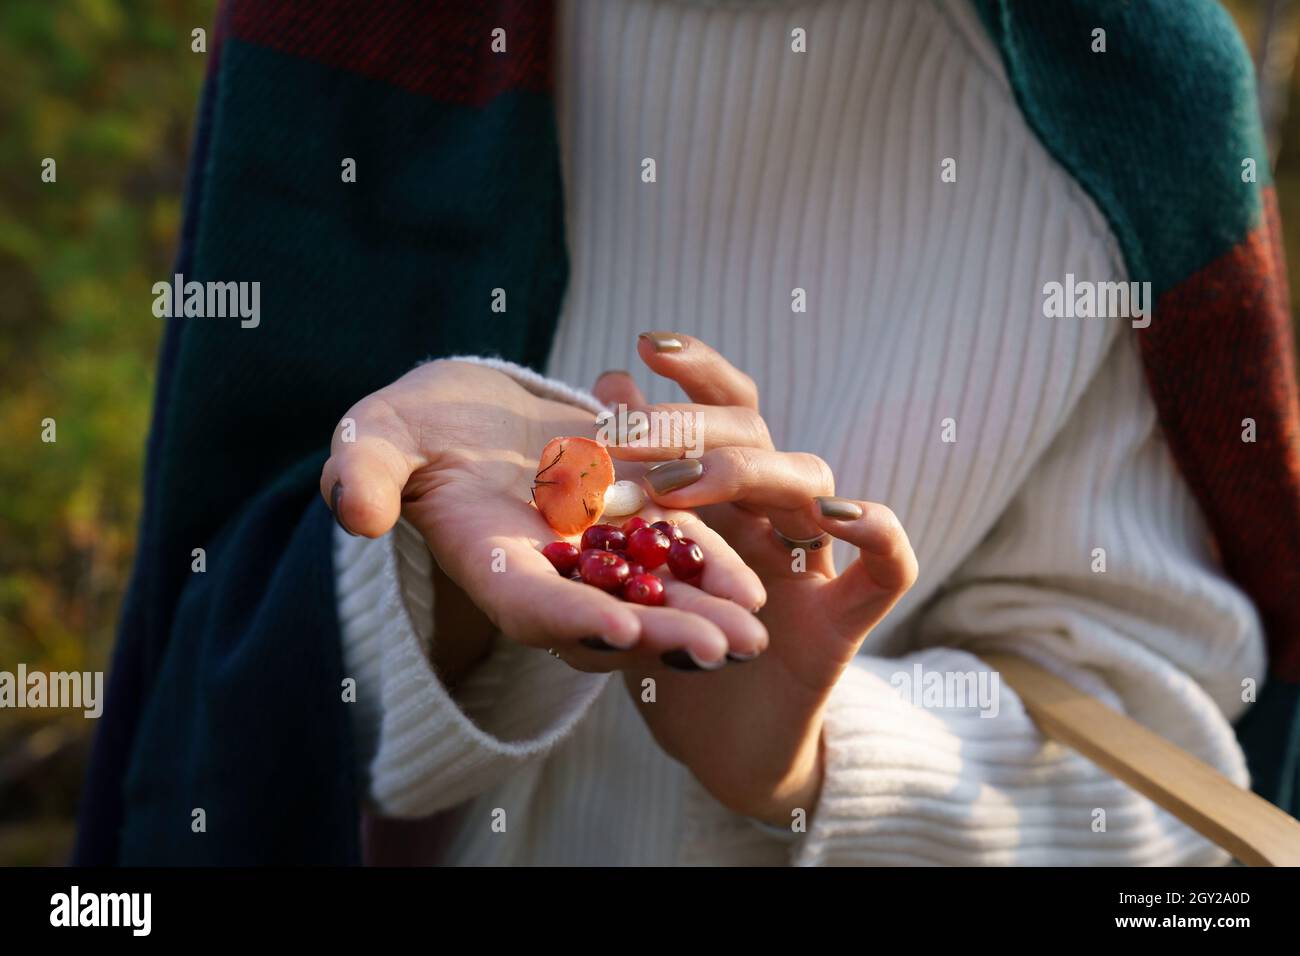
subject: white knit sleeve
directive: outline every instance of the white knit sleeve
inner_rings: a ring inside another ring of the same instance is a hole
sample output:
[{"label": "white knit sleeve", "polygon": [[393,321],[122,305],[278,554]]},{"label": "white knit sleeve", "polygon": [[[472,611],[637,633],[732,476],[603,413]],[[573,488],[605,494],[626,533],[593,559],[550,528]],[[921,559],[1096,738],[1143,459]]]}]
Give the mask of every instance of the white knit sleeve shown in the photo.
[{"label": "white knit sleeve", "polygon": [[[387,816],[422,817],[456,805],[495,786],[523,766],[540,759],[571,732],[603,688],[609,676],[579,673],[541,652],[498,638],[491,654],[462,681],[454,699],[429,663],[434,633],[432,557],[419,532],[403,518],[391,533],[378,539],[355,538],[336,528],[334,539],[334,565],[345,674],[357,681],[353,718],[360,768],[369,799]],[[503,360],[456,357],[502,370],[532,392],[599,412],[603,408],[593,397]]]},{"label": "white knit sleeve", "polygon": [[[1262,682],[1266,663],[1262,630],[1253,606],[1213,563],[1207,529],[1163,441],[1131,335],[1121,335],[1067,424],[990,534],[918,621],[918,650],[900,660],[859,658],[832,693],[824,734],[828,766],[819,804],[794,858],[797,864],[935,862],[955,864],[1174,865],[1224,863],[1226,855],[1154,804],[1071,750],[1041,737],[1011,689],[1000,684],[981,707],[978,681],[993,692],[992,676],[976,655],[997,649],[1030,657],[1245,785],[1249,777],[1230,722],[1243,712],[1243,680]],[[974,706],[961,707],[959,687],[977,690]]]},{"label": "white knit sleeve", "polygon": [[896,659],[860,655],[831,692],[823,733],[826,761],[823,789],[804,832],[784,844],[695,793],[692,832],[700,858],[746,861],[782,854],[794,864],[1095,865],[1191,865],[1225,863],[1227,854],[1077,753],[1040,735],[1015,695],[977,655],[996,649],[1029,657],[1209,763],[1241,785],[1249,783],[1245,764],[1230,722],[1243,712],[1243,680],[1263,683],[1265,664],[1263,633],[1252,605],[1213,563],[1205,525],[1162,440],[1131,335],[1121,335],[1067,424],[989,535],[914,623],[913,652]]}]

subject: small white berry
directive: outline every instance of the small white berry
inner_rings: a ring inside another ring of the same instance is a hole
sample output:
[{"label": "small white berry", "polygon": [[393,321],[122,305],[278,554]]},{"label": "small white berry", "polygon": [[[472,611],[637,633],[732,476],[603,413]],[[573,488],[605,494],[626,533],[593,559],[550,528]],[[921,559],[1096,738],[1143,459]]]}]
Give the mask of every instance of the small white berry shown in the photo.
[{"label": "small white berry", "polygon": [[621,480],[615,482],[605,490],[603,516],[622,516],[634,514],[640,510],[646,502],[647,496],[638,483],[628,480]]}]

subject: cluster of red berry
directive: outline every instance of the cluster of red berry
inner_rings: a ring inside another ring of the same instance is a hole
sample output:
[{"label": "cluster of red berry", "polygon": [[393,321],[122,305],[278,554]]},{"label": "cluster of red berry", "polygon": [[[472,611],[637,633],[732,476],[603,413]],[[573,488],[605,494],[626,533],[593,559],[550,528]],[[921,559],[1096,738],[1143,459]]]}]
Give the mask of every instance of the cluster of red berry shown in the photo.
[{"label": "cluster of red berry", "polygon": [[644,605],[656,606],[664,604],[664,581],[651,572],[665,564],[674,576],[689,583],[697,584],[704,567],[704,554],[696,541],[685,537],[677,526],[666,520],[649,523],[641,517],[631,517],[620,527],[607,524],[592,525],[583,532],[580,548],[566,541],[554,541],[541,550],[560,574],[622,596],[624,600]]}]

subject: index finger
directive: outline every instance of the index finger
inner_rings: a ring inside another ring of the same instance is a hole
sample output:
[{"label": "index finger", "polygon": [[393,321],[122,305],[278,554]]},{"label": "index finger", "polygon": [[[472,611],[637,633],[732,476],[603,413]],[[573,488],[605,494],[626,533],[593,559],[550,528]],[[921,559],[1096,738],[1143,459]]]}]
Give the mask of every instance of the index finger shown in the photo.
[{"label": "index finger", "polygon": [[678,383],[694,403],[713,405],[733,405],[758,410],[758,391],[753,379],[726,360],[722,355],[699,339],[676,332],[642,332],[638,338],[637,349],[641,358],[651,370]]}]

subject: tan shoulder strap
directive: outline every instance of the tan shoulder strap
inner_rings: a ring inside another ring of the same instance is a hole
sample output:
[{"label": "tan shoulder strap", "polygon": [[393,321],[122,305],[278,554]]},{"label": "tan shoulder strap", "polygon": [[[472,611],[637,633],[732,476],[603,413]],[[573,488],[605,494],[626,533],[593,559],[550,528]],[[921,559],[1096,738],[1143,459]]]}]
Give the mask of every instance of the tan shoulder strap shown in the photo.
[{"label": "tan shoulder strap", "polygon": [[1230,853],[1244,864],[1260,866],[1300,866],[1300,822],[1250,791],[1241,788],[1213,768],[1124,715],[1035,664],[1011,654],[981,655],[1020,697],[1028,713],[1046,736],[1068,745],[1169,812]]}]

